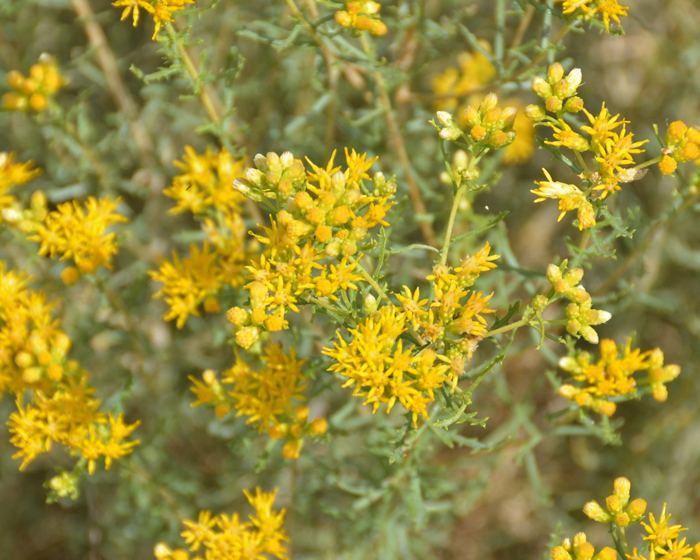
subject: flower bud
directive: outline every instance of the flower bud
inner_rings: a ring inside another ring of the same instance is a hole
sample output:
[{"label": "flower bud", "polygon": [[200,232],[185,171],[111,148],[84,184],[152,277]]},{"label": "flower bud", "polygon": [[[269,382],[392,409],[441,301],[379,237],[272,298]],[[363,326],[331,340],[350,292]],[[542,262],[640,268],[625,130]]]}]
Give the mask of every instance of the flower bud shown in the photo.
[{"label": "flower bud", "polygon": [[532,87],[539,97],[545,100],[552,96],[552,90],[550,84],[547,83],[547,81],[540,77],[534,77],[532,83]]},{"label": "flower bud", "polygon": [[472,137],[476,142],[480,142],[484,138],[486,134],[486,130],[482,126],[478,125],[476,126],[475,126],[471,129],[470,134]]},{"label": "flower bud", "polygon": [[620,527],[626,527],[630,524],[630,519],[627,513],[623,512],[615,516],[614,523]]},{"label": "flower bud", "polygon": [[586,503],[583,509],[584,514],[593,520],[598,522],[605,523],[609,522],[611,517],[609,513],[602,508],[596,501],[591,501]]},{"label": "flower bud", "polygon": [[646,509],[647,504],[644,499],[639,498],[632,501],[629,505],[627,509],[627,513],[629,517],[631,523],[636,523],[642,519]]},{"label": "flower bud", "polygon": [[581,327],[579,332],[582,337],[588,342],[592,344],[598,344],[599,338],[597,333],[590,325]]},{"label": "flower bud", "polygon": [[452,127],[454,123],[453,118],[451,114],[445,111],[438,111],[437,116],[439,123],[446,127]]},{"label": "flower bud", "polygon": [[592,544],[588,542],[584,542],[579,545],[578,551],[578,559],[583,560],[591,560],[594,554],[594,548]]},{"label": "flower bud", "polygon": [[609,547],[604,547],[595,557],[594,555],[594,560],[617,560],[617,552],[613,549]]},{"label": "flower bud", "polygon": [[555,62],[549,67],[548,71],[548,75],[547,79],[550,84],[554,84],[558,82],[563,78],[564,72],[564,68],[559,62]]},{"label": "flower bud", "polygon": [[364,308],[365,314],[369,316],[377,312],[378,307],[376,298],[372,294],[368,293],[364,300]]},{"label": "flower bud", "polygon": [[504,109],[501,116],[502,125],[505,130],[510,130],[513,126],[515,122],[517,115],[517,108],[510,106]]},{"label": "flower bud", "polygon": [[571,555],[567,552],[563,546],[557,546],[553,548],[551,555],[552,560],[572,560]]},{"label": "flower bud", "polygon": [[552,285],[562,278],[562,273],[560,268],[554,264],[549,264],[546,271],[546,276]]},{"label": "flower bud", "polygon": [[464,118],[467,124],[471,127],[473,127],[480,124],[480,118],[478,113],[472,106],[467,106],[464,112]]},{"label": "flower bud", "polygon": [[288,434],[289,428],[287,424],[279,424],[269,427],[267,430],[269,437],[276,440],[284,438]]},{"label": "flower bud", "polygon": [[532,306],[535,311],[542,312],[548,304],[548,300],[547,296],[541,294],[534,297],[532,301]]},{"label": "flower bud", "polygon": [[444,140],[452,141],[458,139],[461,135],[461,131],[457,128],[444,128],[439,131],[439,136]]},{"label": "flower bud", "polygon": [[583,110],[584,104],[583,100],[579,97],[575,96],[568,99],[564,105],[564,110],[569,113],[577,113]]},{"label": "flower bud", "polygon": [[301,448],[303,444],[303,439],[289,440],[282,448],[282,456],[289,460],[294,460],[299,458]]},{"label": "flower bud", "polygon": [[562,99],[567,98],[573,96],[580,85],[582,80],[582,74],[581,69],[577,68],[573,68],[569,73],[565,80],[565,86],[562,91]]},{"label": "flower bud", "polygon": [[562,100],[557,97],[553,96],[546,99],[545,105],[547,110],[551,112],[559,112],[562,108]]},{"label": "flower bud", "polygon": [[236,333],[236,341],[239,345],[245,349],[249,349],[256,341],[259,337],[260,331],[257,327],[251,326],[240,328],[240,330]]},{"label": "flower bud", "polygon": [[316,418],[311,422],[309,430],[311,436],[317,436],[325,434],[328,426],[327,421],[323,418]]},{"label": "flower bud", "polygon": [[599,413],[609,417],[615,413],[616,409],[616,405],[614,402],[606,401],[601,399],[597,399],[592,405],[593,410]]},{"label": "flower bud", "polygon": [[480,113],[483,114],[487,113],[488,111],[497,106],[498,101],[498,97],[495,93],[491,92],[484,98],[480,105],[479,110]]},{"label": "flower bud", "polygon": [[537,105],[533,105],[531,104],[526,107],[524,111],[525,115],[531,120],[536,123],[541,121],[545,118],[546,114],[542,107]]},{"label": "flower bud", "polygon": [[295,408],[293,413],[295,420],[302,423],[306,421],[308,417],[309,411],[308,407],[302,405]]},{"label": "flower bud", "polygon": [[289,151],[285,151],[280,157],[280,162],[283,168],[288,168],[292,166],[294,162],[294,158],[293,154]]},{"label": "flower bud", "polygon": [[561,396],[570,400],[572,400],[581,392],[578,388],[572,385],[568,384],[562,384],[557,392]]}]

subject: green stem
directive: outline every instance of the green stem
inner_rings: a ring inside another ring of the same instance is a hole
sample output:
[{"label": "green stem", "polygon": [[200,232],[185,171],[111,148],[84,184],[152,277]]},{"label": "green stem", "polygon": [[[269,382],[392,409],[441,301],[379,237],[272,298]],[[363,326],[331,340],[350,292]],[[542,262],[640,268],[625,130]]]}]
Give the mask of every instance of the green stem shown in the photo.
[{"label": "green stem", "polygon": [[526,313],[522,319],[514,323],[487,332],[484,336],[484,338],[488,338],[500,334],[528,325],[532,316],[532,313]]},{"label": "green stem", "polygon": [[325,298],[319,298],[314,296],[308,295],[302,296],[308,301],[317,305],[342,317],[349,320],[354,320],[352,316],[345,311],[333,305]]},{"label": "green stem", "polygon": [[447,226],[443,247],[440,253],[440,264],[445,265],[447,261],[451,238],[457,211],[460,200],[467,187],[467,183],[462,183],[455,194]]},{"label": "green stem", "polygon": [[663,154],[662,154],[651,160],[642,163],[632,168],[633,169],[642,169],[657,163],[661,161],[664,158]]}]

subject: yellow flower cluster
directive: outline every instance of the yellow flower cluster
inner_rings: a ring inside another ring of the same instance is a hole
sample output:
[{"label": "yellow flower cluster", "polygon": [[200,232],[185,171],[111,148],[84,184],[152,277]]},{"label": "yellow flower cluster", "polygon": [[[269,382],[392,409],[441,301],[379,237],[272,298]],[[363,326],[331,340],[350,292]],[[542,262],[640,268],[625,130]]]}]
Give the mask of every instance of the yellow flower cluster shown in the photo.
[{"label": "yellow flower cluster", "polygon": [[[223,514],[213,517],[210,511],[201,511],[197,522],[188,520],[182,523],[188,528],[180,534],[193,552],[203,547],[205,560],[264,560],[265,555],[271,555],[279,559],[287,559],[287,551],[283,543],[288,540],[283,527],[285,509],[274,511],[272,507],[278,489],[266,494],[258,487],[254,496],[248,491],[244,491],[247,500],[255,510],[255,514],[249,516],[249,521],[242,522],[238,513],[234,513],[230,516]],[[158,543],[153,551],[157,560],[190,560],[190,554],[182,549],[171,550],[165,543]],[[197,555],[191,560],[204,560],[201,556]]]},{"label": "yellow flower cluster", "polygon": [[678,163],[694,160],[697,165],[700,165],[700,130],[695,127],[688,127],[683,121],[676,121],[670,124],[666,134],[665,141],[666,146],[662,150],[663,157],[659,164],[662,174],[669,175],[675,171]]},{"label": "yellow flower cluster", "polygon": [[[114,212],[121,199],[111,200],[108,196],[102,199],[89,197],[84,206],[75,200],[59,204],[56,211],[47,212],[43,223],[27,221],[20,225],[20,229],[32,234],[27,239],[41,243],[38,255],[54,257],[60,255],[60,260],[72,259],[78,270],[68,267],[61,276],[68,284],[78,279],[80,273],[87,274],[94,272],[100,266],[111,268],[111,259],[118,251],[116,243],[116,233],[107,231],[110,225],[120,222],[128,222],[127,218]],[[41,194],[34,197],[32,201],[37,210],[46,207],[46,198]]]},{"label": "yellow flower cluster", "polygon": [[185,6],[194,4],[195,0],[117,0],[111,4],[116,7],[124,7],[121,18],[123,22],[133,11],[133,26],[137,27],[140,17],[140,9],[143,9],[153,16],[155,27],[154,33],[151,39],[155,39],[164,22],[169,23],[173,22],[172,15],[176,12],[183,10]]},{"label": "yellow flower cluster", "polygon": [[596,554],[594,546],[588,542],[585,533],[579,533],[574,537],[573,542],[568,538],[564,539],[561,545],[554,547],[551,554],[552,560],[617,560],[617,554],[615,550],[609,547],[606,547]]},{"label": "yellow flower cluster", "polygon": [[174,178],[172,185],[164,190],[164,194],[176,200],[176,206],[169,211],[174,214],[190,211],[201,223],[208,240],[200,247],[191,243],[189,258],[180,259],[174,250],[172,262],[159,258],[159,271],[148,271],[151,278],[165,285],[152,297],[158,298],[162,297],[170,309],[164,316],[165,321],[176,320],[177,328],[182,328],[190,314],[199,316],[199,308],[202,304],[206,312],[215,313],[220,309],[217,297],[226,286],[237,287],[243,283],[243,266],[254,253],[254,247],[245,244],[245,228],[241,204],[244,199],[233,187],[233,181],[243,173],[245,162],[234,158],[224,147],[217,154],[209,148],[200,156],[192,147],[186,146],[183,160],[174,163],[183,172]]},{"label": "yellow flower cluster", "polygon": [[335,20],[338,25],[346,29],[350,29],[356,34],[366,31],[376,36],[383,36],[388,32],[388,28],[379,18],[380,4],[371,0],[354,0],[346,2],[346,9],[335,12]]},{"label": "yellow flower cluster", "polygon": [[2,104],[4,109],[12,111],[41,111],[47,107],[49,102],[66,83],[65,79],[60,73],[55,59],[47,53],[42,53],[37,64],[33,65],[30,69],[30,76],[26,77],[18,71],[14,70],[7,73],[6,78],[7,82],[14,91],[3,95]]},{"label": "yellow flower cluster", "polygon": [[607,32],[610,33],[610,19],[614,20],[619,25],[621,25],[619,16],[627,16],[628,7],[621,6],[617,0],[555,0],[558,2],[563,2],[562,8],[564,14],[571,14],[578,11],[579,18],[586,21],[594,17],[598,14],[602,15],[603,21]]},{"label": "yellow flower cluster", "polygon": [[[459,68],[451,66],[433,78],[432,83],[432,89],[438,100],[435,104],[436,110],[454,112],[458,117],[459,124],[463,127],[467,126],[466,115],[467,104],[475,104],[480,102],[474,93],[492,83],[497,75],[497,70],[485,55],[479,52],[471,53],[463,52],[458,55],[457,60]],[[507,163],[522,163],[528,160],[534,151],[534,129],[530,120],[522,113],[518,111],[513,126],[513,130],[516,134],[516,139],[504,150],[503,161]],[[520,99],[510,99],[505,102],[516,107],[523,107]],[[490,51],[490,45],[485,42],[481,44],[485,50]],[[466,98],[466,103],[460,105],[460,98]]]},{"label": "yellow flower cluster", "polygon": [[[551,175],[543,169],[548,181],[534,181],[540,188],[530,191],[538,196],[537,203],[549,199],[558,199],[561,212],[559,220],[570,210],[577,210],[580,230],[596,225],[596,211],[592,203],[597,197],[601,200],[620,189],[619,184],[633,181],[642,177],[645,173],[634,167],[622,167],[634,164],[633,155],[645,151],[639,147],[648,141],[633,142],[633,133],[626,133],[626,120],[618,120],[619,115],[611,116],[604,103],[599,114],[595,117],[585,109],[582,99],[576,95],[582,76],[580,69],[575,68],[564,78],[564,68],[558,62],[549,67],[547,79],[536,76],[533,80],[533,88],[545,105],[529,105],[526,109],[527,116],[537,123],[551,127],[554,133],[554,141],[546,141],[551,145],[572,149],[582,170],[581,178],[585,191],[574,185],[553,181]],[[580,130],[588,135],[588,139],[572,129],[563,119],[564,113],[576,113],[584,111],[591,126],[581,126]],[[595,168],[591,171],[581,155],[588,151],[592,152]],[[555,113],[556,119],[547,115],[547,111]]]},{"label": "yellow flower cluster", "polygon": [[[11,414],[8,424],[12,433],[11,442],[20,450],[12,457],[24,459],[20,469],[24,468],[40,454],[50,451],[54,442],[64,445],[73,455],[78,454],[88,463],[88,471],[92,474],[99,459],[104,457],[106,469],[115,460],[129,453],[139,441],[124,441],[139,424],[125,425],[121,414],[116,418],[98,411],[99,401],[91,397],[95,390],[88,386],[88,375],[76,361],[67,359],[71,341],[50,314],[51,304],[47,304],[45,294],[27,289],[28,276],[11,271],[6,272],[0,262],[0,394],[11,391],[16,397],[18,412]],[[24,395],[31,391],[33,397],[27,405],[23,405]]]},{"label": "yellow flower cluster", "polygon": [[284,458],[295,459],[299,457],[305,434],[314,437],[326,433],[327,423],[322,417],[307,423],[309,409],[305,406],[292,407],[292,399],[300,401],[306,400],[302,394],[306,387],[306,379],[302,371],[302,367],[306,360],[298,360],[293,349],[287,354],[283,353],[281,344],[270,344],[262,357],[264,367],[258,372],[254,371],[236,355],[236,363],[222,374],[221,383],[212,370],[206,370],[203,374],[203,383],[193,377],[189,377],[193,384],[192,390],[199,399],[191,405],[209,404],[213,407],[218,417],[222,417],[235,408],[237,416],[248,415],[247,424],[259,422],[259,431],[266,430],[272,439],[287,439],[282,449]]},{"label": "yellow flower cluster", "polygon": [[21,218],[21,207],[19,202],[16,197],[8,193],[14,186],[22,186],[41,174],[41,170],[33,169],[33,162],[15,163],[15,153],[0,152],[0,224],[5,222],[9,223],[13,223],[17,221]]},{"label": "yellow flower cluster", "polygon": [[[372,404],[375,413],[381,403],[387,403],[389,412],[397,400],[412,414],[414,426],[418,415],[428,418],[426,406],[434,400],[434,391],[446,384],[453,390],[478,344],[486,332],[486,322],[481,314],[494,312],[487,307],[490,296],[468,291],[481,273],[495,267],[492,262],[498,255],[488,255],[491,248],[487,245],[474,256],[467,256],[454,271],[445,265],[435,265],[431,277],[434,298],[432,302],[427,299],[421,300],[418,287],[413,294],[404,286],[405,295],[397,294],[402,307],[388,305],[373,313],[355,329],[348,329],[352,337],[349,343],[338,334],[339,343],[335,343],[333,349],[325,348],[323,352],[336,361],[328,370],[338,372],[349,379],[345,387],[354,385],[354,395],[365,397],[365,404]],[[400,337],[409,331],[408,323],[412,324],[415,334],[425,341],[431,343],[431,347],[419,351],[414,344],[405,345]],[[437,355],[432,346],[447,348],[445,355]]]},{"label": "yellow flower cluster", "polygon": [[566,310],[567,321],[566,328],[568,333],[577,337],[581,336],[591,344],[597,344],[599,340],[598,334],[592,327],[605,323],[611,319],[612,315],[608,311],[593,310],[591,296],[579,282],[583,279],[584,272],[582,268],[575,268],[565,274],[566,263],[562,263],[561,267],[551,264],[547,267],[546,275],[556,293],[562,295],[571,301]]},{"label": "yellow flower cluster", "polygon": [[[256,168],[246,169],[245,178],[234,181],[234,187],[254,201],[273,200],[283,206],[271,220],[271,227],[264,227],[265,235],[254,235],[267,249],[267,253],[252,261],[246,268],[250,281],[246,286],[250,295],[250,311],[236,306],[228,311],[228,319],[239,327],[236,336],[237,344],[248,349],[264,330],[274,332],[289,328],[285,317],[289,309],[298,312],[297,298],[329,298],[337,301],[339,290],[356,289],[361,276],[355,273],[356,261],[349,262],[370,229],[380,224],[389,225],[384,219],[392,203],[388,202],[396,189],[396,184],[377,172],[373,180],[374,189],[371,195],[362,181],[369,178],[366,172],[375,160],[346,150],[348,168],[343,172],[333,165],[335,152],[324,170],[310,162],[313,171],[307,172],[300,160],[296,160],[291,153],[259,155],[255,158]],[[342,257],[337,265],[317,262],[325,257]]]},{"label": "yellow flower cluster", "polygon": [[516,133],[513,129],[517,111],[514,107],[507,107],[503,109],[497,106],[498,98],[495,93],[490,93],[480,103],[477,110],[468,105],[464,112],[466,134],[462,130],[459,125],[449,113],[442,111],[438,111],[437,116],[439,123],[442,127],[439,132],[441,139],[453,141],[463,137],[472,144],[480,148],[502,149],[513,143],[516,137]]},{"label": "yellow flower cluster", "polygon": [[[596,501],[589,502],[584,506],[583,511],[587,516],[595,521],[603,523],[611,523],[615,526],[623,529],[631,524],[641,523],[648,534],[642,538],[648,542],[649,560],[677,560],[690,559],[691,553],[693,560],[700,560],[700,542],[693,547],[686,544],[686,538],[679,539],[680,532],[688,529],[678,525],[669,525],[671,514],[666,515],[666,503],[664,506],[658,522],[652,513],[649,514],[650,525],[642,521],[647,506],[646,501],[640,498],[633,501],[628,505],[631,485],[628,479],[621,477],[615,480],[613,494],[606,499],[606,508],[601,507]],[[632,553],[627,555],[628,560],[648,560],[634,547]],[[627,552],[627,544],[625,540],[623,546]]]},{"label": "yellow flower cluster", "polygon": [[614,482],[613,494],[606,498],[606,509],[604,509],[595,501],[591,501],[585,504],[583,511],[588,517],[598,522],[607,523],[612,523],[620,527],[626,527],[631,524],[638,523],[642,520],[647,506],[646,500],[639,498],[629,502],[630,497],[631,483],[626,477],[619,477]]},{"label": "yellow flower cluster", "polygon": [[639,381],[639,385],[649,385],[653,397],[660,402],[665,401],[668,395],[666,384],[677,378],[681,370],[678,365],[672,364],[664,366],[664,354],[659,348],[642,353],[639,349],[631,350],[631,338],[625,346],[623,356],[619,357],[619,349],[613,340],[603,339],[600,343],[601,358],[594,364],[589,353],[581,352],[574,356],[567,356],[560,359],[559,367],[571,374],[576,381],[583,383],[583,387],[566,384],[560,385],[559,394],[575,402],[582,407],[590,407],[600,413],[610,416],[616,411],[616,404],[608,400],[610,397],[623,396],[635,391],[638,383],[633,376],[636,371],[648,371],[648,378]]}]

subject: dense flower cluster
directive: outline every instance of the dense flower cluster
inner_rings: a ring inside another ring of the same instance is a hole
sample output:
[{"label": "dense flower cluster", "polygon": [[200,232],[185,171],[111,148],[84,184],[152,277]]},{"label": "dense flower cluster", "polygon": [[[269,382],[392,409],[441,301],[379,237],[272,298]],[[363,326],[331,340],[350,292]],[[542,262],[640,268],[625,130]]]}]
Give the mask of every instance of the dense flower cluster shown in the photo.
[{"label": "dense flower cluster", "polygon": [[183,172],[174,178],[171,186],[164,190],[164,194],[175,200],[177,205],[169,211],[174,214],[190,211],[202,224],[202,228],[208,239],[200,247],[194,244],[190,246],[190,257],[180,259],[174,250],[172,263],[161,257],[159,271],[149,271],[151,278],[165,285],[153,296],[157,298],[163,297],[169,308],[163,319],[176,320],[177,328],[182,328],[190,314],[199,316],[199,309],[202,304],[206,312],[215,313],[220,309],[217,297],[226,286],[237,287],[243,283],[243,266],[255,252],[255,247],[245,242],[245,227],[241,204],[245,199],[232,187],[234,179],[241,175],[245,167],[244,161],[235,159],[224,147],[217,153],[209,148],[200,156],[188,145],[183,160],[174,163]]},{"label": "dense flower cluster", "polygon": [[555,0],[564,4],[562,6],[564,14],[575,14],[581,19],[585,21],[595,18],[599,13],[602,17],[606,30],[610,34],[610,20],[612,19],[619,25],[621,24],[619,16],[627,16],[628,7],[621,6],[617,0]]},{"label": "dense flower cluster", "polygon": [[605,323],[611,319],[612,315],[606,311],[592,309],[592,300],[590,295],[580,283],[584,274],[583,268],[575,268],[565,274],[566,262],[559,266],[550,263],[547,269],[546,275],[556,294],[560,294],[571,301],[566,310],[567,321],[566,326],[567,332],[577,337],[581,336],[591,344],[597,344],[599,340],[598,334],[592,327]]},{"label": "dense flower cluster", "polygon": [[[646,173],[634,167],[622,167],[634,165],[633,155],[645,151],[640,147],[647,141],[633,142],[633,133],[626,133],[626,120],[618,120],[619,115],[611,116],[604,103],[599,114],[595,117],[585,109],[582,99],[576,95],[582,77],[580,69],[575,68],[564,78],[564,68],[558,62],[549,67],[547,79],[536,76],[533,80],[533,90],[545,101],[544,105],[531,105],[526,108],[526,114],[536,123],[550,127],[554,133],[554,140],[545,143],[555,146],[568,148],[574,152],[577,163],[582,169],[581,177],[583,190],[575,185],[554,181],[549,173],[544,169],[547,181],[535,181],[539,188],[531,191],[538,196],[537,203],[548,199],[558,199],[561,212],[559,220],[570,210],[577,210],[580,230],[596,225],[596,209],[592,203],[597,199],[602,200],[621,188],[619,183],[627,183],[641,178]],[[563,119],[564,114],[584,112],[591,126],[581,126],[580,130],[588,135],[589,140],[571,128]],[[595,168],[590,170],[581,154],[592,151]],[[547,111],[555,113],[556,119],[547,115]]]},{"label": "dense flower cluster", "polygon": [[[490,297],[469,290],[481,273],[496,267],[492,262],[498,255],[488,255],[491,248],[487,245],[475,255],[466,257],[454,271],[446,265],[436,264],[430,277],[434,298],[421,300],[419,287],[412,293],[404,286],[405,295],[397,294],[401,307],[387,305],[374,312],[355,329],[348,329],[352,339],[348,342],[338,334],[339,343],[335,343],[333,349],[324,348],[324,353],[335,360],[329,369],[349,378],[345,386],[354,386],[354,395],[365,397],[365,404],[372,404],[375,412],[381,403],[386,403],[389,411],[398,400],[412,414],[414,425],[419,414],[427,418],[426,406],[434,400],[434,391],[447,384],[453,391],[469,359],[486,332],[486,322],[482,315],[494,311],[487,308]],[[413,328],[413,333],[423,341],[430,343],[430,347],[420,350],[413,344],[404,345],[403,335],[409,332],[409,323]],[[446,348],[444,355],[438,355],[433,347]]]},{"label": "dense flower cluster", "polygon": [[[11,441],[19,450],[13,457],[23,459],[22,470],[40,454],[50,451],[53,443],[63,444],[73,455],[78,454],[88,463],[88,471],[93,474],[98,459],[104,458],[106,469],[115,460],[131,452],[137,441],[125,441],[138,424],[125,425],[121,413],[117,418],[98,411],[99,401],[93,397],[94,390],[88,384],[88,375],[76,361],[67,359],[72,340],[52,318],[50,312],[52,305],[46,302],[45,294],[26,288],[29,278],[23,274],[5,270],[0,262],[0,394],[11,391],[16,397],[18,412],[11,414],[8,424],[12,435]],[[29,403],[24,406],[25,395],[32,395]]]},{"label": "dense flower cluster", "polygon": [[18,71],[14,70],[7,73],[6,78],[7,82],[14,91],[3,95],[2,100],[2,105],[4,109],[12,111],[41,111],[47,107],[50,101],[65,84],[65,78],[60,74],[58,66],[54,58],[46,52],[39,57],[39,62],[30,68],[30,75],[26,77]]},{"label": "dense flower cluster", "polygon": [[[107,233],[109,226],[115,223],[129,221],[126,217],[114,211],[121,199],[111,200],[108,196],[102,199],[89,197],[84,206],[75,200],[57,205],[57,210],[46,213],[43,223],[27,221],[19,227],[30,233],[29,239],[41,243],[38,255],[55,257],[60,255],[60,260],[72,259],[78,269],[69,268],[65,270],[62,277],[68,284],[78,279],[79,273],[88,274],[93,272],[100,266],[111,268],[111,259],[118,251],[115,232]],[[46,204],[45,197],[41,197],[41,202],[37,202],[37,208]]]},{"label": "dense flower cluster", "polygon": [[370,34],[377,36],[383,36],[388,32],[388,28],[379,18],[380,4],[371,0],[352,0],[346,2],[345,10],[340,10],[335,13],[335,20],[338,25],[344,28],[349,29],[358,34],[364,31],[369,31]]},{"label": "dense flower cluster", "polygon": [[0,224],[5,223],[14,223],[20,220],[22,216],[21,206],[17,198],[8,192],[15,186],[22,186],[41,174],[40,170],[33,168],[33,161],[21,163],[15,162],[15,153],[0,152]]},{"label": "dense flower cluster", "polygon": [[[234,513],[230,516],[223,514],[213,517],[210,511],[201,511],[197,522],[188,520],[183,522],[187,529],[181,535],[193,553],[203,547],[205,560],[263,560],[268,554],[280,559],[287,559],[287,551],[283,543],[288,540],[283,525],[285,510],[275,511],[272,507],[278,489],[270,493],[264,492],[258,487],[254,496],[248,491],[244,491],[247,500],[255,510],[255,514],[249,516],[249,521],[241,522],[239,513]],[[157,560],[190,560],[190,554],[182,549],[171,550],[165,543],[158,543],[153,551]],[[203,560],[202,556],[196,555],[191,560]]]},{"label": "dense flower cluster", "polygon": [[309,409],[305,406],[293,406],[292,400],[301,401],[305,400],[302,394],[306,387],[306,378],[303,373],[302,368],[306,360],[297,359],[293,348],[288,355],[282,351],[282,345],[270,344],[265,350],[262,359],[264,366],[260,371],[254,371],[237,355],[235,364],[223,373],[220,382],[213,370],[206,370],[203,374],[203,383],[193,377],[189,377],[193,383],[192,390],[199,399],[191,405],[207,404],[213,406],[218,417],[222,417],[232,410],[236,410],[236,416],[248,416],[247,423],[258,423],[259,432],[267,429],[269,435],[274,439],[287,439],[282,451],[284,457],[291,459],[298,458],[303,442],[304,435],[318,436],[326,432],[327,424],[323,418],[318,418],[307,424]]},{"label": "dense flower cluster", "polygon": [[[346,150],[347,169],[343,172],[333,164],[335,152],[324,170],[310,162],[313,171],[306,171],[301,161],[294,158],[291,153],[259,155],[255,158],[256,168],[247,168],[244,179],[235,180],[234,187],[255,201],[275,201],[279,209],[262,235],[254,235],[267,249],[259,259],[253,259],[246,268],[250,282],[246,286],[250,296],[250,310],[239,307],[230,308],[228,319],[239,327],[235,337],[239,345],[248,349],[264,331],[274,332],[288,328],[287,310],[298,311],[297,302],[301,299],[337,300],[339,290],[356,290],[361,277],[356,271],[358,261],[351,260],[372,227],[389,224],[384,219],[392,203],[388,201],[396,190],[395,183],[376,172],[373,181],[374,190],[370,195],[362,180],[369,180],[367,172],[375,159]],[[322,259],[342,256],[338,264],[320,263]]]},{"label": "dense flower cluster", "polygon": [[155,28],[152,39],[155,39],[163,24],[173,22],[172,15],[175,13],[184,9],[186,5],[194,4],[195,0],[117,0],[112,3],[113,7],[124,7],[121,18],[122,21],[126,19],[133,13],[133,26],[137,27],[140,17],[140,10],[142,9],[151,14],[154,20]]},{"label": "dense flower cluster", "polygon": [[659,164],[662,174],[667,175],[672,173],[676,170],[678,163],[694,160],[696,164],[700,165],[700,130],[695,127],[689,127],[681,121],[675,121],[669,125],[665,138],[665,142],[666,146],[662,149],[663,156]]},{"label": "dense flower cluster", "polygon": [[[441,111],[454,112],[457,116],[459,124],[463,127],[467,126],[466,111],[469,104],[475,104],[479,102],[476,92],[492,83],[497,75],[496,68],[485,55],[479,52],[471,53],[463,52],[458,55],[458,68],[450,66],[432,79],[432,89],[438,100],[435,104],[436,109]],[[531,122],[522,112],[517,112],[513,126],[517,138],[508,145],[503,154],[503,161],[507,163],[522,163],[528,160],[534,151],[534,129]],[[517,108],[523,105],[518,98],[506,100],[506,104],[515,106]],[[483,43],[482,46],[487,52],[491,49],[489,43]],[[466,99],[465,103],[459,103],[462,98]]]},{"label": "dense flower cluster", "polygon": [[[646,543],[640,553],[637,548],[633,548],[632,554],[627,553],[628,547],[626,540],[621,543],[629,560],[647,560],[642,554],[645,549],[649,551],[648,560],[663,559],[672,560],[691,559],[696,560],[700,559],[700,542],[693,547],[686,543],[686,539],[679,537],[680,532],[688,529],[678,525],[669,525],[671,514],[666,515],[666,503],[664,506],[658,522],[652,513],[649,513],[650,524],[642,522],[647,505],[646,501],[640,498],[629,502],[631,485],[627,478],[621,477],[615,480],[613,494],[607,497],[605,509],[595,501],[588,502],[582,509],[587,516],[595,521],[603,523],[610,523],[613,527],[623,529],[632,524],[641,523],[648,534],[642,538]],[[555,560],[570,560],[565,556],[555,556],[554,550],[551,557]],[[612,554],[609,558],[616,558]]]},{"label": "dense flower cluster", "polygon": [[[631,349],[631,338],[625,346],[622,358],[619,354],[620,350],[612,339],[603,339],[600,343],[600,359],[593,364],[591,355],[587,352],[580,352],[573,356],[567,356],[560,359],[559,366],[571,375],[581,386],[566,384],[560,385],[559,394],[574,401],[578,406],[589,407],[610,417],[616,411],[616,403],[609,401],[610,397],[624,396],[634,392],[638,385],[649,385],[653,397],[660,402],[665,401],[668,395],[666,384],[674,380],[680,374],[681,368],[674,364],[664,366],[664,354],[659,348],[645,352]],[[636,381],[633,376],[637,371],[648,371],[648,378]]]}]

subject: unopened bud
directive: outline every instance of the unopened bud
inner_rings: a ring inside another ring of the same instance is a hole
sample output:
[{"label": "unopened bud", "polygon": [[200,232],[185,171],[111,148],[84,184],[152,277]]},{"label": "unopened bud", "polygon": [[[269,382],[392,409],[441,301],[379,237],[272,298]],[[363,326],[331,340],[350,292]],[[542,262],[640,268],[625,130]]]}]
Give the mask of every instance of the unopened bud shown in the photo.
[{"label": "unopened bud", "polygon": [[308,407],[302,405],[295,408],[293,414],[295,419],[299,422],[305,422],[308,417],[309,411]]},{"label": "unopened bud", "polygon": [[598,522],[605,523],[610,522],[610,514],[602,508],[599,503],[595,501],[591,501],[586,503],[583,509],[584,514],[593,520]]},{"label": "unopened bud", "polygon": [[312,436],[316,436],[325,434],[328,426],[327,421],[323,418],[316,418],[311,422],[309,431]]},{"label": "unopened bud", "polygon": [[550,84],[547,83],[547,81],[540,77],[534,77],[532,83],[532,87],[539,97],[545,100],[552,96],[552,90]]},{"label": "unopened bud", "polygon": [[564,72],[563,66],[559,62],[555,62],[549,67],[548,72],[548,81],[550,84],[554,84],[558,82],[563,78]]},{"label": "unopened bud", "polygon": [[480,105],[479,110],[480,113],[483,114],[487,113],[488,111],[497,106],[498,98],[496,94],[491,92],[484,98]]},{"label": "unopened bud", "polygon": [[577,113],[584,109],[584,103],[582,98],[575,96],[570,98],[566,102],[564,106],[564,110],[569,113]]},{"label": "unopened bud", "polygon": [[538,105],[528,105],[524,111],[525,115],[531,120],[536,123],[541,121],[545,118],[546,114],[542,107]]},{"label": "unopened bud", "polygon": [[647,505],[646,501],[640,498],[639,498],[632,501],[629,505],[627,509],[627,513],[630,519],[630,523],[635,523],[641,520],[645,512]]}]

